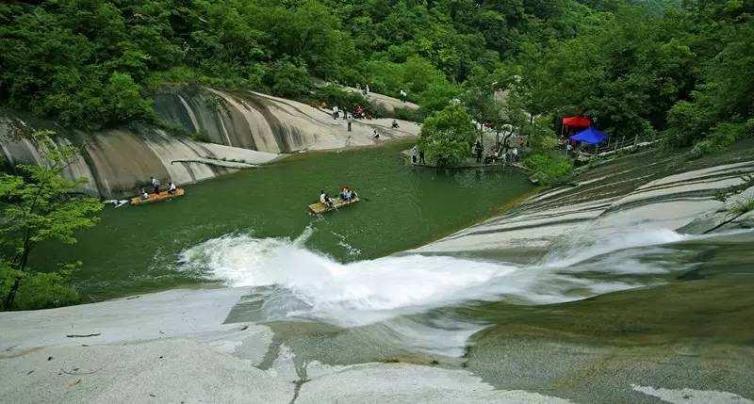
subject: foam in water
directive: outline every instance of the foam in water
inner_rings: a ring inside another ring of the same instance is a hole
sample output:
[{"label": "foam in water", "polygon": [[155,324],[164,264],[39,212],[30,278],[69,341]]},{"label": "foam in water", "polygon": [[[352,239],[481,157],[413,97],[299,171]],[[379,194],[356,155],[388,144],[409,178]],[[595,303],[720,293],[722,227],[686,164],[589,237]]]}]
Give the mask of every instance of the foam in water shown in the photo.
[{"label": "foam in water", "polygon": [[[574,276],[581,271],[595,271],[595,266],[573,266],[594,257],[627,248],[662,244],[682,240],[683,236],[671,231],[624,233],[602,242],[574,245],[548,256],[541,265],[521,266],[506,263],[464,259],[455,257],[414,255],[392,256],[343,264],[325,255],[308,249],[303,245],[313,232],[308,228],[297,240],[278,238],[256,238],[250,235],[230,235],[210,240],[183,252],[181,259],[184,268],[201,271],[234,287],[251,287],[274,286],[283,292],[270,301],[277,309],[268,307],[268,311],[289,317],[317,319],[341,326],[358,326],[386,320],[400,315],[424,312],[433,308],[456,305],[468,301],[493,301],[502,300],[522,304],[548,304],[574,300],[644,285],[622,281],[595,280]],[[620,261],[631,265],[602,265],[609,273],[611,268],[621,274],[641,274],[662,273],[662,269],[643,265],[624,256]]]}]

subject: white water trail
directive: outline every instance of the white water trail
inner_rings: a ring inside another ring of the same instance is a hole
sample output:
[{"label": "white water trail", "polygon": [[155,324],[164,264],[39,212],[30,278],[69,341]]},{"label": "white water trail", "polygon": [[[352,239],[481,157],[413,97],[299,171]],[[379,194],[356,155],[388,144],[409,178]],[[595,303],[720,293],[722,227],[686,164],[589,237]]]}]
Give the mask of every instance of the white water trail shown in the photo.
[{"label": "white water trail", "polygon": [[621,233],[602,242],[575,244],[551,254],[540,265],[518,266],[509,263],[475,260],[446,256],[402,255],[342,264],[328,256],[307,249],[304,244],[313,230],[309,228],[295,240],[280,238],[256,238],[249,235],[230,235],[210,240],[183,252],[180,260],[184,268],[202,272],[236,287],[252,287],[273,286],[284,292],[270,303],[278,307],[269,311],[291,318],[315,319],[346,327],[370,324],[403,315],[425,312],[434,308],[453,306],[470,301],[506,301],[519,304],[549,304],[575,300],[646,285],[602,278],[598,280],[577,276],[578,272],[595,271],[616,274],[653,274],[667,272],[663,269],[640,264],[629,257],[620,258],[627,266],[614,261],[601,270],[590,264],[576,265],[597,257],[628,248],[667,244],[687,238],[669,230],[646,232]]}]

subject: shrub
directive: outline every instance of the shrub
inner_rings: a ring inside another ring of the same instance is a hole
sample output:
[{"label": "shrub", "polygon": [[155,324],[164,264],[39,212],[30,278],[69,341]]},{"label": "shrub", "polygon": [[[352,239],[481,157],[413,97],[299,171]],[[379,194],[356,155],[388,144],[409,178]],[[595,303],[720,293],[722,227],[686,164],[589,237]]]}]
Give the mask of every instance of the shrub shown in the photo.
[{"label": "shrub", "polygon": [[[7,309],[20,310],[31,310],[57,307],[76,304],[80,302],[80,297],[78,293],[70,284],[70,273],[58,272],[52,273],[29,273],[25,275],[18,291],[12,307]],[[3,283],[10,285],[10,282]]]},{"label": "shrub", "polygon": [[455,167],[461,164],[470,154],[471,148],[476,136],[476,131],[470,116],[461,105],[450,105],[441,111],[434,113],[425,120],[421,130],[419,141],[419,147],[424,151],[427,158],[438,167]]},{"label": "shrub", "polygon": [[748,199],[740,201],[730,208],[729,210],[733,213],[737,215],[742,215],[751,211],[754,210],[754,198],[752,199]]},{"label": "shrub", "polygon": [[307,94],[311,86],[311,82],[306,68],[295,65],[288,61],[276,63],[274,67],[269,71],[266,78],[266,82],[275,95],[286,97],[299,97]]},{"label": "shrub", "polygon": [[573,166],[571,160],[564,156],[556,153],[537,153],[527,157],[524,161],[524,165],[534,171],[534,177],[538,179],[543,185],[551,185],[563,182],[572,174]]},{"label": "shrub", "polygon": [[721,151],[733,144],[737,141],[754,134],[754,119],[751,119],[744,123],[731,123],[727,122],[719,124],[713,128],[711,134],[705,139],[695,144],[690,153],[690,158],[698,158],[708,154]]},{"label": "shrub", "polygon": [[423,114],[421,110],[417,110],[406,108],[396,108],[394,111],[395,118],[409,121],[420,122],[423,120]]}]

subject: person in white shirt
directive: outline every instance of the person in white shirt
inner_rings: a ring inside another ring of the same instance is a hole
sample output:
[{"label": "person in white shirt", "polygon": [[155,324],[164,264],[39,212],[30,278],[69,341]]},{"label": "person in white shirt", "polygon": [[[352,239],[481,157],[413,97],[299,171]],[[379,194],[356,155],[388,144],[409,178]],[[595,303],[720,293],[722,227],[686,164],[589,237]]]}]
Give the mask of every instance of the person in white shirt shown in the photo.
[{"label": "person in white shirt", "polygon": [[171,194],[175,194],[177,190],[177,188],[175,184],[171,181],[169,184],[169,187],[168,192]]},{"label": "person in white shirt", "polygon": [[160,192],[160,186],[161,184],[159,180],[153,177],[149,177],[151,178],[151,183],[153,187],[153,191],[155,194],[159,194]]},{"label": "person in white shirt", "polygon": [[320,197],[320,202],[323,204],[328,207],[332,207],[332,201],[330,197],[326,194],[324,190],[321,190]]}]

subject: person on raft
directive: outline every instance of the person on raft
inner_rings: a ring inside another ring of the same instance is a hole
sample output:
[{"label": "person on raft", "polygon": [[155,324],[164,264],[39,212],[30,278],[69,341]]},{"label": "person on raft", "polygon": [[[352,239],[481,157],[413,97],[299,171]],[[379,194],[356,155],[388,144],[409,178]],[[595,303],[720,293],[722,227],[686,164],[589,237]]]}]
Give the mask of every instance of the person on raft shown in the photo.
[{"label": "person on raft", "polygon": [[333,208],[333,202],[331,198],[327,195],[324,190],[321,190],[320,197],[320,202],[324,205],[329,208]]},{"label": "person on raft", "polygon": [[174,194],[177,192],[177,188],[175,184],[171,181],[170,183],[169,181],[168,193],[170,194]]},{"label": "person on raft", "polygon": [[352,191],[351,191],[349,187],[344,187],[341,192],[340,197],[344,202],[349,203],[353,202],[356,197],[356,193]]},{"label": "person on raft", "polygon": [[147,200],[149,197],[149,195],[143,187],[140,192],[140,196],[142,200]]},{"label": "person on raft", "polygon": [[153,193],[158,194],[160,193],[160,186],[161,184],[159,180],[153,177],[150,177],[152,186],[153,188]]}]

